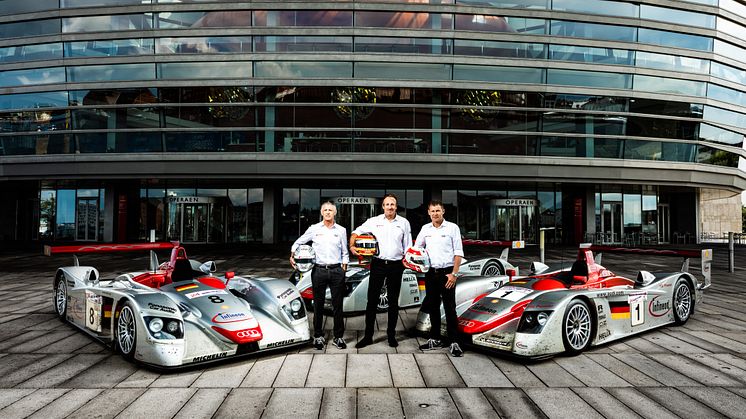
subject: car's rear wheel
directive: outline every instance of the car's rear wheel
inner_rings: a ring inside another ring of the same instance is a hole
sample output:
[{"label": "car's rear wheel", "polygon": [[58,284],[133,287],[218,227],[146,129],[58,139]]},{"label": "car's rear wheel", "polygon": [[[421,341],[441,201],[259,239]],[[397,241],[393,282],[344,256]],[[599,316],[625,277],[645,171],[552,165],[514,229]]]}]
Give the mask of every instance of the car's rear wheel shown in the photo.
[{"label": "car's rear wheel", "polygon": [[54,303],[55,311],[58,317],[64,320],[66,319],[67,299],[67,284],[64,275],[59,275],[56,280],[55,285],[54,299]]},{"label": "car's rear wheel", "polygon": [[387,311],[389,306],[389,299],[386,282],[384,282],[379,295],[379,300],[377,306],[378,311]]},{"label": "car's rear wheel", "polygon": [[683,278],[679,278],[674,286],[672,306],[673,304],[675,323],[677,325],[682,325],[687,322],[692,313],[693,305],[692,289],[690,287],[688,282]]},{"label": "car's rear wheel", "polygon": [[592,323],[592,317],[587,304],[581,300],[574,300],[568,306],[565,312],[562,325],[562,334],[564,346],[567,353],[571,355],[579,354],[590,346],[593,328]]},{"label": "car's rear wheel", "polygon": [[482,276],[494,276],[501,275],[501,271],[500,266],[498,262],[494,260],[489,260],[483,267],[481,273]]},{"label": "car's rear wheel", "polygon": [[115,339],[117,351],[125,358],[133,361],[136,348],[137,338],[137,330],[135,312],[130,303],[126,302],[119,312],[116,323],[116,334]]}]

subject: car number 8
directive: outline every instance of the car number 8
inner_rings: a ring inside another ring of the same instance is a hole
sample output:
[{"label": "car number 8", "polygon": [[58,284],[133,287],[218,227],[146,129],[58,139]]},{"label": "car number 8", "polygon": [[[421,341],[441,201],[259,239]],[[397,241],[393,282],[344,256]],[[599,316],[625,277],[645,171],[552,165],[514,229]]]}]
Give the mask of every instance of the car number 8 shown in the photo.
[{"label": "car number 8", "polygon": [[213,303],[219,304],[224,302],[224,300],[218,296],[216,296],[214,295],[207,298]]}]

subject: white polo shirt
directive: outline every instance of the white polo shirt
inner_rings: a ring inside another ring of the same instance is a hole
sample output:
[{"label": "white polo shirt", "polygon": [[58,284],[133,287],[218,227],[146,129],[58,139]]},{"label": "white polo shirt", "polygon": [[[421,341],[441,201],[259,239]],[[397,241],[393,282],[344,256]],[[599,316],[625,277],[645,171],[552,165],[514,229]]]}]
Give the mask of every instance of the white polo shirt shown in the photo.
[{"label": "white polo shirt", "polygon": [[464,256],[461,236],[459,226],[453,223],[444,220],[440,227],[436,227],[431,223],[424,225],[419,233],[415,242],[415,246],[427,248],[430,259],[432,268],[439,269],[454,266],[454,256]]},{"label": "white polo shirt", "polygon": [[370,218],[352,232],[354,234],[371,233],[376,237],[379,249],[379,253],[376,257],[382,259],[394,261],[402,260],[406,249],[412,245],[411,230],[409,221],[405,218],[398,215],[392,220],[386,219],[384,214]]},{"label": "white polo shirt", "polygon": [[346,229],[335,223],[330,227],[325,226],[323,221],[309,227],[304,234],[295,241],[291,247],[291,252],[295,252],[300,245],[312,240],[312,246],[316,255],[316,263],[324,265],[333,264],[348,264],[349,260]]}]

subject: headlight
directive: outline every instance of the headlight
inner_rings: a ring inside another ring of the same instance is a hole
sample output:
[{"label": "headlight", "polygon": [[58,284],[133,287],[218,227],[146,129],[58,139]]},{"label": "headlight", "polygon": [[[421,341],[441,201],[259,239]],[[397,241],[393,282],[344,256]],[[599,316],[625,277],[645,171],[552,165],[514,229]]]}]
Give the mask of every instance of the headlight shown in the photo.
[{"label": "headlight", "polygon": [[544,312],[540,312],[537,316],[536,320],[540,326],[544,326],[545,325],[547,321],[549,316],[548,314]]},{"label": "headlight", "polygon": [[542,331],[553,311],[542,311],[538,312],[534,311],[532,312],[524,312],[524,313],[518,326],[517,333],[539,334]]},{"label": "headlight", "polygon": [[295,299],[290,303],[290,307],[293,312],[297,312],[301,310],[302,304],[300,300],[299,299]]},{"label": "headlight", "polygon": [[176,321],[169,321],[166,326],[168,332],[173,334],[174,333],[178,330],[178,322]]},{"label": "headlight", "polygon": [[151,332],[156,333],[161,331],[163,327],[163,321],[159,318],[155,317],[157,318],[154,318],[150,321],[148,326]]}]

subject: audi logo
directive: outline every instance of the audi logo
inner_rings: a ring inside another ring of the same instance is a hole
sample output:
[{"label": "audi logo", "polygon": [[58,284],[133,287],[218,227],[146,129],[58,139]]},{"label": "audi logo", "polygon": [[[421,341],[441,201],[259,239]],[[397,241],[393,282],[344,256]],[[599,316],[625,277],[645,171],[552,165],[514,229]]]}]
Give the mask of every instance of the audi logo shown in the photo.
[{"label": "audi logo", "polygon": [[474,322],[466,320],[460,320],[459,323],[459,325],[466,327],[470,327],[474,325]]},{"label": "audi logo", "polygon": [[254,337],[258,337],[261,335],[260,334],[257,330],[253,329],[248,329],[250,330],[243,330],[236,332],[236,336],[240,338]]}]

